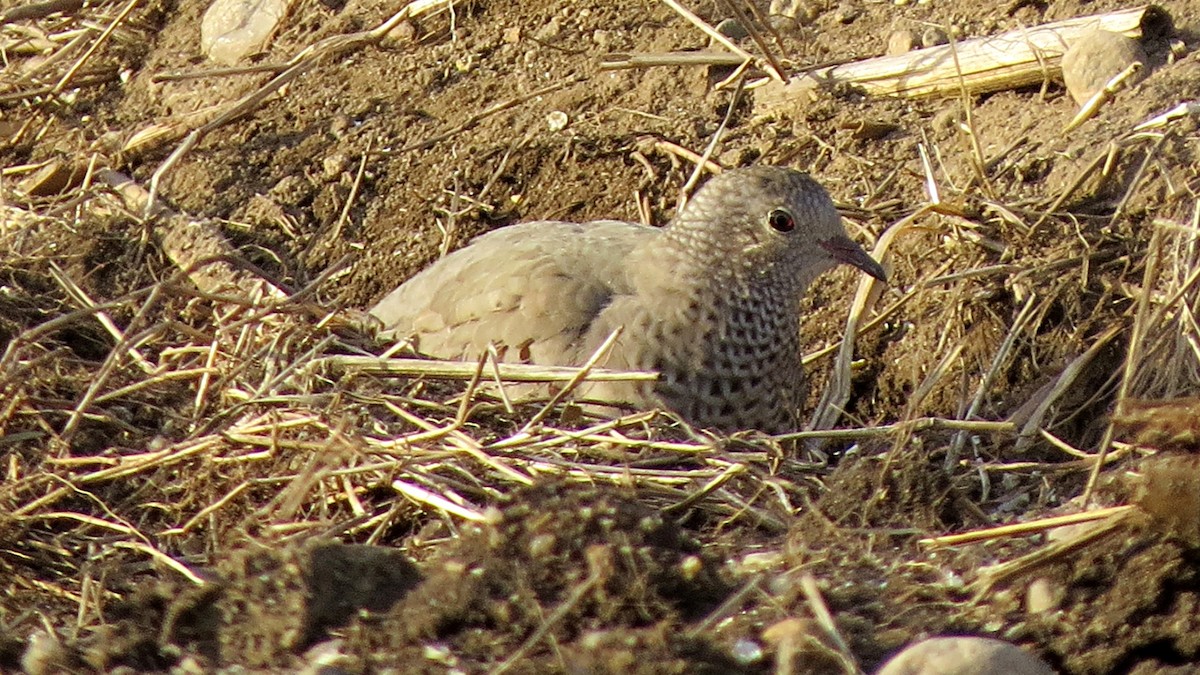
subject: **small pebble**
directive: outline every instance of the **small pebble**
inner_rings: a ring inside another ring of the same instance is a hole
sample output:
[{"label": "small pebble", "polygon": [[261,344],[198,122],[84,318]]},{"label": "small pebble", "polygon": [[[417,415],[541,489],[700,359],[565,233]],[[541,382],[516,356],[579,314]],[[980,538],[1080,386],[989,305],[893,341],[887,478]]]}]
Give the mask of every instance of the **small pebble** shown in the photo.
[{"label": "small pebble", "polygon": [[745,555],[740,562],[738,569],[739,573],[753,573],[766,571],[780,565],[783,561],[784,557],[782,553],[778,551],[769,551],[767,552],[758,552]]},{"label": "small pebble", "polygon": [[184,657],[171,668],[170,673],[173,675],[204,675],[210,672],[200,660],[195,656],[189,655]]},{"label": "small pebble", "polygon": [[786,618],[771,625],[763,630],[762,639],[769,644],[777,646],[786,642],[796,643],[810,636],[815,635],[818,629],[814,621],[809,619],[793,618]]},{"label": "small pebble", "polygon": [[849,3],[843,2],[838,5],[833,14],[835,21],[842,24],[849,24],[854,22],[861,14],[861,10],[857,7]]},{"label": "small pebble", "polygon": [[732,656],[740,665],[749,666],[762,660],[764,655],[763,649],[757,642],[744,638],[736,641],[732,649]]},{"label": "small pebble", "polygon": [[[1106,86],[1111,79],[1135,62],[1147,64],[1147,56],[1139,41],[1118,33],[1097,29],[1083,35],[1069,47],[1062,59],[1063,78],[1068,91],[1078,105],[1082,105]],[[1148,74],[1144,66],[1141,71],[1125,82],[1126,87],[1139,82]]]},{"label": "small pebble", "polygon": [[334,639],[321,642],[308,649],[303,655],[305,663],[304,667],[297,671],[298,675],[338,675],[347,674],[351,671],[346,668],[352,664],[352,659],[342,652],[343,644],[341,640]]},{"label": "small pebble", "polygon": [[724,166],[736,166],[747,163],[746,159],[753,151],[748,148],[733,148],[724,151],[718,155],[718,162]]},{"label": "small pebble", "polygon": [[947,131],[956,128],[963,120],[964,115],[960,106],[950,106],[942,109],[934,115],[931,121],[931,127],[936,130],[941,131]]},{"label": "small pebble", "polygon": [[386,48],[397,48],[410,43],[416,39],[417,35],[417,27],[412,21],[404,20],[399,23],[388,32],[384,37],[382,42]]},{"label": "small pebble", "polygon": [[875,675],[1054,675],[1054,671],[1042,661],[1010,643],[989,638],[963,636],[959,637],[936,637],[927,639],[911,645],[889,660],[877,671]]},{"label": "small pebble", "polygon": [[32,634],[27,641],[25,651],[21,657],[21,665],[25,673],[32,675],[47,675],[51,673],[66,671],[66,656],[62,645],[56,636],[40,631]]},{"label": "small pebble", "polygon": [[771,0],[768,12],[770,23],[778,30],[794,30],[811,24],[823,12],[823,6],[816,0]]},{"label": "small pebble", "polygon": [[532,558],[536,560],[540,560],[545,558],[554,552],[557,541],[555,536],[551,534],[540,534],[532,538],[529,543],[529,553]]},{"label": "small pebble", "polygon": [[689,581],[695,580],[704,569],[703,561],[700,557],[693,555],[689,555],[682,560],[680,564],[680,570],[682,578]]},{"label": "small pebble", "polygon": [[948,43],[948,35],[941,27],[932,26],[925,29],[921,36],[921,46],[927,48]]},{"label": "small pebble", "polygon": [[569,120],[567,114],[561,111],[553,111],[547,114],[546,119],[548,128],[552,132],[560,131],[568,126]]},{"label": "small pebble", "polygon": [[887,55],[900,55],[912,50],[917,43],[917,37],[912,30],[904,29],[893,30],[888,37],[886,52]]},{"label": "small pebble", "polygon": [[534,33],[534,37],[538,40],[545,42],[555,40],[561,33],[562,27],[560,18],[556,16]]},{"label": "small pebble", "polygon": [[236,64],[245,57],[262,49],[287,11],[287,4],[282,0],[214,0],[201,20],[200,50],[214,62],[229,66]]},{"label": "small pebble", "polygon": [[743,39],[749,36],[749,32],[740,22],[732,18],[728,18],[723,20],[715,26],[716,31],[731,39],[738,40]]},{"label": "small pebble", "polygon": [[346,169],[349,163],[349,158],[345,153],[336,152],[323,159],[323,175],[325,179],[332,179],[341,175]]},{"label": "small pebble", "polygon": [[329,133],[335,137],[340,139],[350,129],[352,122],[349,116],[341,113],[336,113],[331,117],[329,125]]},{"label": "small pebble", "polygon": [[1045,614],[1058,608],[1063,594],[1062,589],[1054,585],[1050,580],[1043,577],[1035,580],[1030,584],[1027,590],[1025,603],[1026,611],[1031,614]]}]

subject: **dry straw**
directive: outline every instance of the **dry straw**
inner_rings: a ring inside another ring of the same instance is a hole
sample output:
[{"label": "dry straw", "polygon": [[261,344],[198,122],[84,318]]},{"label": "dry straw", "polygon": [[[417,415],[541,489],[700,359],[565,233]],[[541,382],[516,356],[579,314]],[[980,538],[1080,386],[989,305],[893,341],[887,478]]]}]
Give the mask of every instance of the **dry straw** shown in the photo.
[{"label": "dry straw", "polygon": [[[1111,428],[1087,451],[1061,439],[1077,417],[1130,400],[1179,396],[1200,382],[1200,201],[1146,224],[1151,236],[1084,237],[1076,223],[1117,224],[1135,194],[1162,176],[1148,169],[1184,114],[1109,133],[1072,182],[1042,202],[1004,200],[987,178],[1017,147],[977,163],[985,197],[970,210],[945,195],[963,192],[936,179],[942,148],[926,147],[926,204],[864,203],[854,219],[888,225],[875,243],[876,256],[889,259],[908,237],[935,240],[945,261],[893,261],[899,283],[885,292],[870,279],[861,283],[845,323],[847,336],[809,354],[810,371],[835,373],[825,382],[811,429],[775,439],[748,433],[722,438],[685,428],[653,410],[601,419],[565,402],[571,387],[588,379],[654,377],[596,369],[528,368],[489,362],[450,364],[390,354],[361,315],[311,302],[338,267],[296,291],[244,264],[210,226],[185,214],[155,208],[158,241],[177,266],[176,273],[107,299],[92,297],[56,239],[115,212],[142,213],[154,203],[152,193],[117,171],[99,167],[64,197],[73,207],[13,200],[0,211],[0,328],[7,340],[0,355],[0,567],[6,597],[96,617],[85,586],[91,553],[154,561],[195,582],[184,552],[201,560],[246,537],[269,542],[317,534],[378,542],[422,519],[443,519],[451,531],[465,522],[489,522],[489,509],[516,490],[543,480],[622,485],[677,519],[700,513],[711,522],[784,534],[821,487],[828,467],[796,451],[797,442],[881,457],[881,473],[912,452],[937,453],[948,471],[988,499],[993,474],[1035,477],[1056,472],[1090,473],[1089,489],[1104,465],[1137,450],[1117,443]],[[946,331],[883,369],[919,368],[911,400],[873,420],[847,419],[857,369],[854,340],[871,339],[891,323],[934,316],[971,317],[999,329],[968,334]],[[204,134],[271,102],[278,89],[331,56],[379,40],[397,21],[436,3],[407,7],[371,31],[328,39],[302,51],[270,82],[211,117],[173,120],[138,138],[153,145],[191,133],[155,174],[155,186]],[[63,52],[34,83],[0,94],[0,103],[44,96],[107,76],[87,69],[136,4],[131,0],[86,47],[73,36],[49,33],[42,47]],[[1123,162],[1137,162],[1110,223],[1069,210],[1075,196]],[[434,145],[495,113],[588,77],[583,75],[503,102],[397,152]],[[555,397],[524,403],[504,394],[508,382],[567,382]],[[1010,415],[993,414],[1001,382],[1028,390],[1028,404]],[[1015,311],[996,320],[986,288],[1005,290]],[[1084,288],[1089,278],[1104,279],[1103,300],[1084,307]],[[718,169],[707,153],[675,146],[671,155]],[[5,166],[4,197],[14,197],[10,180],[33,170]],[[764,71],[780,71],[776,56],[752,57]],[[596,560],[584,584],[599,583],[604,561]],[[543,636],[535,633],[520,650],[532,649]],[[28,141],[34,131],[26,124],[15,132]],[[1025,367],[1034,360],[1052,374]]]}]

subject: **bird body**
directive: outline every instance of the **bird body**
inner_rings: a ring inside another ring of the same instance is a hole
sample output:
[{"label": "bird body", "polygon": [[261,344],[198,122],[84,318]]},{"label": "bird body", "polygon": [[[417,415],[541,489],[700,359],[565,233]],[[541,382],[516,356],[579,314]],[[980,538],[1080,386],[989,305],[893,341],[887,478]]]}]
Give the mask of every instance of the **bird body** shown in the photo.
[{"label": "bird body", "polygon": [[430,266],[386,296],[371,311],[393,336],[416,336],[418,351],[442,358],[475,359],[492,342],[503,349],[506,360],[551,365],[582,365],[618,326],[623,330],[603,366],[614,369],[658,371],[657,382],[595,382],[579,393],[588,399],[666,407],[694,425],[724,430],[757,429],[776,434],[793,429],[804,390],[799,337],[799,299],[812,279],[842,261],[882,278],[883,269],[847,237],[828,194],[805,173],[771,166],[729,171],[709,181],[666,228],[657,228],[615,220],[581,224],[550,221],[523,223],[488,233]]}]

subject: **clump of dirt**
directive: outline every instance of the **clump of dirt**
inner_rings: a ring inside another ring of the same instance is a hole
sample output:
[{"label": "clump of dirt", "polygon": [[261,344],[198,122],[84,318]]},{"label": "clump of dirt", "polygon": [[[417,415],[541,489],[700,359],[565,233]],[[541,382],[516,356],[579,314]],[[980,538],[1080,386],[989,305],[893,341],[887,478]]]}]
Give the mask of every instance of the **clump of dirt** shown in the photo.
[{"label": "clump of dirt", "polygon": [[[376,667],[402,667],[424,662],[431,671],[453,664],[428,662],[427,645],[431,640],[462,659],[497,664],[516,654],[527,654],[521,669],[565,667],[573,671],[571,660],[596,661],[601,672],[620,672],[621,654],[640,648],[647,668],[690,673],[704,664],[714,672],[738,666],[699,636],[687,636],[685,628],[713,611],[733,590],[716,558],[702,553],[701,544],[660,513],[617,491],[552,483],[515,494],[513,503],[504,507],[494,525],[475,526],[427,565],[428,578],[380,621],[371,621],[350,634],[348,648]],[[540,645],[550,642],[575,654],[570,657],[546,654]],[[619,640],[609,633],[623,629],[629,632]]]},{"label": "clump of dirt", "polygon": [[[1096,673],[1115,672],[1158,672],[1195,664],[1199,654],[1197,605],[1200,600],[1200,579],[1196,575],[1198,550],[1179,541],[1163,541],[1158,532],[1136,528],[1119,532],[1113,538],[1087,549],[1068,563],[1059,565],[1045,576],[1066,593],[1054,614],[1031,617],[1028,626],[1030,638],[1050,646],[1050,653],[1066,672]],[[1107,611],[1096,613],[1091,608],[1105,607]]]},{"label": "clump of dirt", "polygon": [[422,575],[402,553],[391,548],[310,541],[297,545],[268,550],[242,550],[219,562],[217,569],[223,580],[215,604],[221,620],[216,636],[217,643],[216,662],[244,664],[253,667],[284,667],[294,660],[296,654],[328,636],[329,630],[341,628],[360,612],[384,612],[418,584]]}]

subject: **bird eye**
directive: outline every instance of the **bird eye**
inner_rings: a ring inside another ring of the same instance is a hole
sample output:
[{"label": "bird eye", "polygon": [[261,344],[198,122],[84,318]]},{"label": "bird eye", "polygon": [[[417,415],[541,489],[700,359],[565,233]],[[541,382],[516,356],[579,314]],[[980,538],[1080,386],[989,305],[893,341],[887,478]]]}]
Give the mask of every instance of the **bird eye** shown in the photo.
[{"label": "bird eye", "polygon": [[772,228],[779,232],[786,233],[792,231],[795,227],[795,221],[792,215],[787,211],[780,209],[772,210],[768,217],[768,222]]}]

